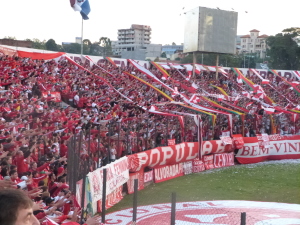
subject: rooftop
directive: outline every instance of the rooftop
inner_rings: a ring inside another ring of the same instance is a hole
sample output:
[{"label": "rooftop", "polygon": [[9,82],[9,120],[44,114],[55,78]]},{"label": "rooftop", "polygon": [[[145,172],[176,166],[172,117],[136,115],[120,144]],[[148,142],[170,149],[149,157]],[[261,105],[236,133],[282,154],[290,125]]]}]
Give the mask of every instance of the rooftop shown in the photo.
[{"label": "rooftop", "polygon": [[250,30],[250,32],[261,32],[259,30],[253,29],[254,30]]}]

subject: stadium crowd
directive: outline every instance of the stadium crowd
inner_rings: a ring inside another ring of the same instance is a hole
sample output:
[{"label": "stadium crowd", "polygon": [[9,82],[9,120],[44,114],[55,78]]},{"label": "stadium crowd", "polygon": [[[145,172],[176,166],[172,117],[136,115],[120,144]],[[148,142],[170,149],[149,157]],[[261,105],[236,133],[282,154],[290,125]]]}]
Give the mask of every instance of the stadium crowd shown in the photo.
[{"label": "stadium crowd", "polygon": [[[78,220],[79,206],[70,190],[66,180],[69,143],[70,138],[82,131],[84,147],[80,151],[80,157],[91,156],[93,161],[90,171],[109,163],[125,155],[132,154],[168,144],[168,139],[175,139],[176,143],[198,141],[198,130],[193,115],[201,113],[202,127],[202,136],[204,140],[218,140],[224,133],[241,134],[248,137],[263,133],[288,135],[289,134],[300,134],[300,121],[298,115],[289,111],[299,105],[299,98],[283,79],[278,78],[270,79],[270,84],[262,84],[260,79],[254,76],[245,75],[264,90],[262,97],[252,92],[247,85],[238,83],[233,72],[219,73],[217,80],[214,72],[202,71],[194,76],[185,69],[169,68],[168,73],[171,77],[165,77],[163,73],[152,65],[148,71],[152,76],[147,75],[130,63],[121,69],[107,62],[96,64],[73,62],[64,57],[58,60],[35,60],[27,58],[0,56],[0,155],[0,189],[9,187],[22,190],[35,202],[33,208],[34,217],[42,224],[50,220],[60,223]],[[278,106],[274,114],[269,115],[265,109],[270,104],[263,96],[269,96]],[[233,99],[229,101],[219,97],[225,93]],[[94,224],[97,218],[92,218],[85,223]],[[233,116],[230,124],[229,115]],[[0,211],[0,221],[3,216]]]}]

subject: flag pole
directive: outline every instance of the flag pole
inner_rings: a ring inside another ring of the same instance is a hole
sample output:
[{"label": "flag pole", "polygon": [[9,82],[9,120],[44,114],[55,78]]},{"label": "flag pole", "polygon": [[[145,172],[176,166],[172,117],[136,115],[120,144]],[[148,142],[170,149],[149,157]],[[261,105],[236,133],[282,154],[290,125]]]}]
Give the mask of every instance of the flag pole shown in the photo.
[{"label": "flag pole", "polygon": [[81,34],[81,57],[82,59],[83,51],[83,19],[82,17],[82,21]]}]

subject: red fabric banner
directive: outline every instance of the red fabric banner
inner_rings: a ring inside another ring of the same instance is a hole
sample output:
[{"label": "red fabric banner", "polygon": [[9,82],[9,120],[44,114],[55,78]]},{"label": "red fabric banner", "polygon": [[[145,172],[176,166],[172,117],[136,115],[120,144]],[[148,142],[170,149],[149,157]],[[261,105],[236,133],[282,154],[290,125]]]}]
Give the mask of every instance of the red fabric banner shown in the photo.
[{"label": "red fabric banner", "polygon": [[184,174],[183,166],[180,162],[179,164],[171,165],[160,167],[154,169],[154,182],[157,183],[172,179],[177,177],[185,175]]},{"label": "red fabric banner", "polygon": [[222,141],[224,145],[232,145],[232,141],[231,137],[227,136],[221,136],[220,138]]},{"label": "red fabric banner", "polygon": [[130,194],[134,193],[134,180],[137,179],[138,179],[138,191],[142,190],[143,188],[144,190],[144,172],[142,171],[141,171],[134,173],[130,173],[129,176],[129,180],[127,181],[128,193]]},{"label": "red fabric banner", "polygon": [[61,102],[61,96],[60,92],[50,92],[50,94],[47,92],[42,92],[42,94],[43,98],[48,99],[46,100],[57,102]]},{"label": "red fabric banner", "polygon": [[270,160],[293,159],[300,159],[300,135],[288,136],[282,136],[277,134],[275,135],[269,135],[270,145],[268,148],[263,147],[263,145],[259,146],[259,141],[257,137],[244,137],[245,146],[237,152],[236,158],[240,164],[249,164],[254,163],[261,162],[265,160]]},{"label": "red fabric banner", "polygon": [[146,172],[144,172],[144,183],[150,182],[154,180],[153,174],[153,170]]},{"label": "red fabric banner", "polygon": [[204,165],[206,170],[213,169],[214,167],[214,155],[207,155],[203,157],[203,159]]},{"label": "red fabric banner", "polygon": [[13,49],[8,48],[1,46],[0,47],[0,57],[1,55],[1,54],[11,56],[13,56],[17,54],[17,51]]},{"label": "red fabric banner", "polygon": [[198,173],[205,170],[205,166],[202,160],[198,158],[196,158],[192,161],[193,169],[193,173]]},{"label": "red fabric banner", "polygon": [[[106,196],[106,209],[108,209],[110,208],[121,201],[123,198],[122,192],[123,186],[121,186],[119,187],[111,193]],[[100,201],[97,201],[98,207],[98,212],[102,212],[102,200],[98,200]]]},{"label": "red fabric banner", "polygon": [[236,134],[231,136],[233,137],[232,141],[233,139],[233,145],[235,149],[239,149],[243,148],[244,144],[244,142],[243,138],[241,134]]},{"label": "red fabric banner", "polygon": [[175,139],[168,139],[168,145],[170,146],[175,145]]},{"label": "red fabric banner", "polygon": [[[198,142],[185,142],[180,144],[172,146],[157,147],[157,148],[138,153],[128,156],[129,164],[129,168],[131,172],[135,172],[140,170],[145,167],[151,167],[153,168],[158,166],[169,165],[177,164],[177,163],[190,161],[198,157]],[[213,141],[204,141],[202,148],[202,156],[208,154],[219,153],[232,152],[233,150],[231,145],[224,146],[221,140]]]},{"label": "red fabric banner", "polygon": [[19,57],[29,58],[34,59],[43,60],[41,59],[47,60],[57,58],[65,54],[64,52],[48,53],[29,52],[21,51],[17,51]]},{"label": "red fabric banner", "polygon": [[213,155],[214,157],[214,168],[220,168],[224,167],[233,166],[234,164],[234,153],[232,152],[230,153],[215,154]]}]

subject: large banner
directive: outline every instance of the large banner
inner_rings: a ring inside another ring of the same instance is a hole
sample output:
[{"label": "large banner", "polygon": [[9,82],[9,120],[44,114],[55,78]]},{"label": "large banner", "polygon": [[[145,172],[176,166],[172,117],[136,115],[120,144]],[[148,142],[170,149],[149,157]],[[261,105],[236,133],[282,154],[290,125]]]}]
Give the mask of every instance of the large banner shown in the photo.
[{"label": "large banner", "polygon": [[184,172],[182,163],[177,164],[159,167],[154,169],[154,182],[157,183],[172,179],[177,177],[185,175],[184,174]]},{"label": "large banner", "polygon": [[134,173],[130,173],[129,175],[130,177],[127,183],[128,191],[129,195],[130,194],[134,193],[134,180],[137,179],[138,179],[138,191],[142,190],[143,188],[144,190],[144,172],[142,171],[141,171]]},{"label": "large banner", "polygon": [[153,174],[153,170],[146,172],[144,172],[144,183],[150,182],[154,180]]},{"label": "large banner", "polygon": [[243,148],[244,144],[243,136],[240,134],[234,134],[236,135],[232,135],[233,146],[235,149],[239,149]]},{"label": "large banner", "polygon": [[258,137],[244,137],[245,146],[237,152],[236,158],[240,164],[247,164],[261,162],[265,160],[270,160],[293,159],[300,159],[300,135],[288,136],[282,136],[277,134],[275,135],[269,135],[269,144],[265,135],[260,137],[258,141]]},{"label": "large banner", "polygon": [[102,199],[103,185],[102,187],[103,181],[103,169],[106,168],[107,172],[107,177],[106,194],[108,195],[113,192],[129,180],[128,159],[127,157],[122,157],[116,161],[111,163],[104,167],[102,167],[92,172],[91,172],[87,175],[89,180],[90,185],[90,189],[92,201],[94,203]]},{"label": "large banner", "polygon": [[224,167],[233,166],[234,164],[234,153],[232,152],[230,153],[214,154],[214,168],[220,168]]},{"label": "large banner", "polygon": [[186,175],[194,173],[193,172],[193,165],[192,161],[188,161],[190,162],[184,162],[183,165],[184,174]]},{"label": "large banner", "polygon": [[[123,186],[121,186],[114,190],[113,192],[106,196],[106,201],[105,208],[108,209],[110,208],[121,201],[123,198],[122,189],[123,191]],[[100,200],[96,203],[98,204],[98,208],[97,212],[102,212],[102,200]],[[95,210],[94,212],[96,212]]]},{"label": "large banner", "polygon": [[[157,147],[157,148],[138,153],[128,156],[129,162],[129,167],[131,172],[135,172],[140,170],[145,167],[155,167],[160,166],[177,164],[178,163],[190,161],[198,157],[198,142],[186,142],[172,146]],[[220,139],[216,141],[204,141],[202,149],[202,156],[215,153],[219,153],[232,152],[233,150],[231,145],[224,145]]]},{"label": "large banner", "polygon": [[192,163],[193,169],[193,173],[197,173],[201,172],[205,170],[205,166],[202,160],[198,158],[197,158],[193,160]]}]

